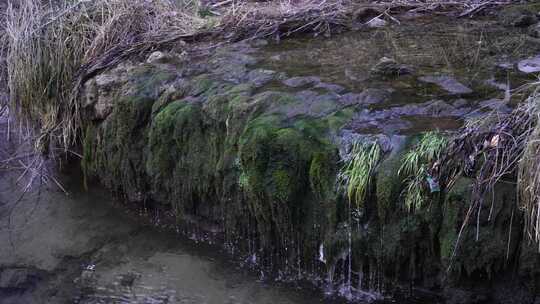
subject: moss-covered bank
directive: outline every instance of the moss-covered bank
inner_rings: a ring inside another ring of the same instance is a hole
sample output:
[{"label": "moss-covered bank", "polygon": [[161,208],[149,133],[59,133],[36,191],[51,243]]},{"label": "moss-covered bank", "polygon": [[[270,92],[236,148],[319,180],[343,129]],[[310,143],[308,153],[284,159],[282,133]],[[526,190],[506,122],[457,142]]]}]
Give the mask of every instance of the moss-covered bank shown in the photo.
[{"label": "moss-covered bank", "polygon": [[337,95],[327,92],[276,90],[275,82],[282,76],[276,72],[249,68],[252,61],[248,51],[239,52],[235,46],[218,52],[203,62],[140,64],[119,67],[86,84],[86,112],[83,167],[87,178],[95,178],[131,202],[140,204],[155,203],[175,213],[179,227],[187,228],[198,223],[210,223],[222,231],[226,244],[254,257],[260,267],[279,272],[287,277],[304,278],[309,274],[322,275],[335,284],[350,283],[363,289],[392,291],[399,286],[414,286],[450,290],[455,287],[473,292],[460,298],[472,303],[477,297],[493,300],[503,298],[490,292],[502,279],[513,278],[528,285],[516,285],[520,294],[532,302],[537,294],[535,265],[538,255],[529,249],[522,232],[522,216],[516,208],[514,188],[501,185],[473,224],[466,226],[455,254],[455,244],[468,207],[469,182],[464,178],[447,193],[431,193],[423,207],[411,213],[403,202],[404,177],[398,174],[405,153],[417,144],[418,137],[375,138],[384,149],[360,209],[349,202],[338,180],[343,161],[352,141],[374,139],[349,134],[342,129],[361,109],[357,103],[339,103]]}]

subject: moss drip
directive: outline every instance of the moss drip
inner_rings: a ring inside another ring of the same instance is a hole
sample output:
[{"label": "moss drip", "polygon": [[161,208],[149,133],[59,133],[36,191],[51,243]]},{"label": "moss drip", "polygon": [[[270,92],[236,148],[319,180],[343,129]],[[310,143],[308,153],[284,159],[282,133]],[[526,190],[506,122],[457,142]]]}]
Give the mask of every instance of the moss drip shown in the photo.
[{"label": "moss drip", "polygon": [[[153,201],[169,205],[176,214],[180,224],[197,219],[219,225],[224,229],[226,242],[260,256],[262,264],[275,266],[286,272],[300,265],[301,270],[345,274],[350,230],[352,251],[352,269],[358,273],[365,272],[363,286],[384,285],[386,281],[436,282],[441,269],[448,265],[467,204],[465,195],[452,193],[447,196],[430,196],[418,211],[412,214],[404,209],[404,177],[397,174],[403,158],[411,149],[407,144],[381,162],[373,176],[374,183],[367,188],[362,208],[349,210],[346,195],[336,186],[340,163],[336,138],[355,112],[354,108],[335,108],[333,101],[321,100],[314,116],[305,108],[299,95],[274,91],[256,93],[252,84],[246,83],[235,84],[221,80],[210,72],[188,79],[177,79],[177,75],[143,64],[131,75],[127,86],[121,89],[111,114],[103,122],[89,122],[84,134],[82,166],[86,177],[98,177],[102,183],[133,201]],[[475,245],[475,230],[467,228],[463,238],[463,248],[455,257],[452,275],[457,278],[481,276],[487,277],[505,268],[506,243],[503,236],[508,235],[510,196],[501,194],[491,222],[482,218],[479,239],[482,249]],[[321,249],[326,263],[317,260]],[[510,255],[516,252],[516,244],[511,243]],[[489,238],[490,233],[496,233],[497,238]]]}]

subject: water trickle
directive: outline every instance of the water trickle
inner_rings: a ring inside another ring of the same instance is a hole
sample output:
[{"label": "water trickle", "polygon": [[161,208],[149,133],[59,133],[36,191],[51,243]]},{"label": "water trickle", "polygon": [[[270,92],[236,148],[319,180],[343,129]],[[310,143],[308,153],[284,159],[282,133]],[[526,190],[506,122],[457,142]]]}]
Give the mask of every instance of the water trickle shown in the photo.
[{"label": "water trickle", "polygon": [[324,245],[322,242],[319,247],[319,253],[318,260],[323,263],[326,264],[326,261],[324,253]]}]

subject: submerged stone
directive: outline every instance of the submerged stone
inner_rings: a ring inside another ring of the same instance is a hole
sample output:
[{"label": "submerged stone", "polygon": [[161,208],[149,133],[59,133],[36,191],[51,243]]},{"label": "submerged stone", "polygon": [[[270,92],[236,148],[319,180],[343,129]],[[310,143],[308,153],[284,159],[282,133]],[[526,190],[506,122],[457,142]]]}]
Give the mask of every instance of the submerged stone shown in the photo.
[{"label": "submerged stone", "polygon": [[371,72],[376,75],[391,77],[396,77],[404,75],[413,74],[413,69],[409,65],[400,64],[391,58],[383,57],[379,61],[375,66],[371,68]]},{"label": "submerged stone", "polygon": [[442,75],[440,76],[425,76],[419,77],[419,80],[423,82],[436,84],[449,93],[454,95],[469,94],[473,92],[470,88],[464,85],[451,76]]},{"label": "submerged stone", "polygon": [[532,25],[529,29],[529,35],[535,38],[540,38],[540,23],[536,23],[538,24]]},{"label": "submerged stone", "polygon": [[314,86],[314,88],[318,89],[322,89],[328,91],[338,93],[342,93],[347,90],[343,87],[344,86],[339,85],[321,82]]},{"label": "submerged stone", "polygon": [[312,85],[315,85],[320,83],[320,79],[319,77],[311,76],[307,76],[305,77],[294,77],[283,81],[284,84],[290,87],[296,88],[301,87]]},{"label": "submerged stone", "polygon": [[247,80],[252,83],[256,86],[258,87],[263,86],[276,78],[277,74],[275,71],[262,69],[257,69],[250,71],[247,76]]},{"label": "submerged stone", "polygon": [[508,26],[521,27],[527,27],[536,23],[538,19],[535,11],[525,5],[513,5],[515,6],[510,6],[500,11],[499,16],[502,23]]},{"label": "submerged stone", "polygon": [[540,55],[537,56],[522,60],[518,62],[518,67],[519,71],[520,71],[527,74],[540,72]]},{"label": "submerged stone", "polygon": [[359,93],[348,93],[341,96],[339,102],[346,106],[357,105],[364,105],[379,104],[389,100],[391,93],[387,90],[369,88]]},{"label": "submerged stone", "polygon": [[366,26],[370,28],[379,28],[384,27],[387,25],[387,21],[386,21],[383,19],[378,17],[374,17],[366,23]]},{"label": "submerged stone", "polygon": [[39,276],[36,272],[30,269],[24,268],[9,268],[0,270],[0,289],[23,289],[31,287],[33,283],[34,283],[38,280]]},{"label": "submerged stone", "polygon": [[182,61],[186,59],[186,54],[184,53],[180,54],[157,51],[150,54],[147,59],[146,62],[150,64],[178,64],[182,62]]}]

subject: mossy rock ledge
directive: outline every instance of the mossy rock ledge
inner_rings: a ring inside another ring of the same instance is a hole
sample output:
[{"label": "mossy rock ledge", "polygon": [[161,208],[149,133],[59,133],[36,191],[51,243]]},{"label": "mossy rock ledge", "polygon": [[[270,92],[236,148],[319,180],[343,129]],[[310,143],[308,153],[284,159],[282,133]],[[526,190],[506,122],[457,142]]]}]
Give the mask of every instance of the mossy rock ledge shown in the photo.
[{"label": "mossy rock ledge", "polygon": [[[84,105],[83,167],[86,178],[98,181],[133,204],[154,204],[174,215],[180,230],[198,231],[207,227],[221,237],[226,246],[253,258],[261,268],[288,278],[305,279],[320,277],[336,285],[346,283],[350,268],[352,284],[363,289],[388,293],[414,291],[427,294],[437,294],[451,303],[534,303],[539,290],[538,253],[527,244],[521,212],[516,207],[513,187],[498,186],[492,201],[486,202],[478,219],[479,228],[477,237],[477,214],[472,224],[466,226],[455,254],[454,245],[467,209],[471,182],[463,178],[450,192],[432,198],[425,210],[412,214],[403,207],[403,182],[397,173],[403,154],[414,144],[415,136],[358,135],[349,127],[356,114],[363,110],[360,104],[340,102],[340,94],[329,91],[293,90],[280,84],[284,74],[257,68],[250,45],[240,44],[222,48],[206,57],[183,62],[125,63],[86,82],[82,96]],[[354,138],[380,141],[385,152],[363,207],[350,215],[345,195],[338,185],[338,174],[343,165],[341,160]],[[350,243],[351,258],[347,257]]]}]

